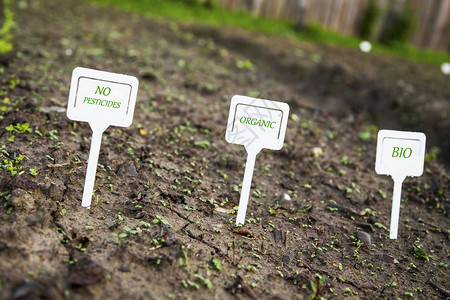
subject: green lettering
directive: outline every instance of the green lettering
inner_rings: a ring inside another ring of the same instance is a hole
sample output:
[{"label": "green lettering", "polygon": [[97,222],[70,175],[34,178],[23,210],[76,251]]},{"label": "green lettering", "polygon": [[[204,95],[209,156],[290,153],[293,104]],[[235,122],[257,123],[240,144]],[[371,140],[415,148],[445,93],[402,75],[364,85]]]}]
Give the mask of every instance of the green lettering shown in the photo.
[{"label": "green lettering", "polygon": [[109,87],[105,87],[107,88],[104,88],[103,93],[104,96],[108,96],[111,92],[111,89]]},{"label": "green lettering", "polygon": [[[412,149],[410,148],[406,148],[403,153],[403,157],[405,158],[409,158],[412,154]],[[409,150],[409,154],[410,155],[406,156],[406,151]]]},{"label": "green lettering", "polygon": [[107,96],[111,93],[111,89],[108,87],[103,87],[97,86],[95,93],[95,94],[99,93],[101,95]]},{"label": "green lettering", "polygon": [[399,155],[399,147],[393,147],[393,150],[392,157],[398,157]]},{"label": "green lettering", "polygon": [[[97,105],[105,107],[114,108],[120,108],[121,104],[121,102],[117,102],[109,100],[94,98],[86,97],[83,99],[83,103],[85,103],[93,105]],[[245,123],[245,120],[244,121]]]},{"label": "green lettering", "polygon": [[255,118],[248,117],[242,116],[239,120],[240,123],[245,124],[263,127],[274,129],[277,122],[273,121],[266,120]]}]

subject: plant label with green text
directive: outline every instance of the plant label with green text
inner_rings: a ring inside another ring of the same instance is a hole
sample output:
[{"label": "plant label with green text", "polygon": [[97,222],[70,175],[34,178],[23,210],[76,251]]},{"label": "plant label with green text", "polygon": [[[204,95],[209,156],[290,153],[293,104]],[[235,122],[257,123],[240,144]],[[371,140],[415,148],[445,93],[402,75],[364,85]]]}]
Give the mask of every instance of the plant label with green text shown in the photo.
[{"label": "plant label with green text", "polygon": [[68,102],[67,115],[70,120],[88,122],[93,132],[86,176],[82,204],[83,207],[90,207],[102,135],[105,130],[111,125],[116,126],[127,127],[131,125],[133,118],[138,86],[138,80],[136,77],[79,67],[73,70]]},{"label": "plant label with green text", "polygon": [[378,174],[385,175],[389,175],[393,178],[394,182],[393,202],[391,215],[390,236],[391,239],[397,239],[398,225],[400,207],[401,191],[402,183],[407,176],[421,176],[423,172],[425,155],[426,135],[419,132],[412,132],[388,130],[381,130],[378,132],[377,143],[376,164],[375,169]]},{"label": "plant label with green text", "polygon": [[137,77],[84,68],[78,67],[73,70],[67,112],[68,118],[72,120],[81,121],[109,126],[109,125],[127,127],[131,125],[133,118],[138,86],[138,82]]},{"label": "plant label with green text", "polygon": [[236,95],[232,98],[230,108],[225,138],[227,142],[244,146],[248,154],[245,169],[237,217],[236,224],[244,224],[249,197],[251,183],[256,157],[260,150],[264,148],[275,150],[281,149],[283,145],[289,112],[289,106],[285,103]]}]

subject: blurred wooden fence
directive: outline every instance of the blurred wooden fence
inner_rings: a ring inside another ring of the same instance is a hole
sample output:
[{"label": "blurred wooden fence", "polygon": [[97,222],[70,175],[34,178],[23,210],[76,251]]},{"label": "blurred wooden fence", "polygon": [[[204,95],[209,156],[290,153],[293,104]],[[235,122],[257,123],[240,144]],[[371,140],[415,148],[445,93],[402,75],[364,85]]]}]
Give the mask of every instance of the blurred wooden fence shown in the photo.
[{"label": "blurred wooden fence", "polygon": [[[312,21],[320,24],[324,27],[346,35],[357,35],[361,20],[369,4],[369,0],[218,0],[222,6],[229,9],[247,11],[257,16],[275,19],[288,20],[297,23],[303,12],[307,22]],[[387,12],[395,7],[407,5],[412,9],[415,25],[410,42],[417,47],[445,51],[450,51],[450,0],[375,0],[381,14],[375,25],[375,40],[379,34],[385,24]]]}]

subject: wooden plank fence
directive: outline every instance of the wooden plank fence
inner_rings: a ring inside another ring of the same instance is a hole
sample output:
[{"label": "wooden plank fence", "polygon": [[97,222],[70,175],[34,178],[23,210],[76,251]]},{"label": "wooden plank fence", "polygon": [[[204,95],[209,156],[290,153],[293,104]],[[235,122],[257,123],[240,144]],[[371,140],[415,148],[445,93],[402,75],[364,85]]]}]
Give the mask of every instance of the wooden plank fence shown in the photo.
[{"label": "wooden plank fence", "polygon": [[[302,21],[319,23],[324,27],[338,32],[345,35],[357,35],[362,17],[368,6],[370,0],[219,0],[220,5],[231,10],[240,10],[249,12],[257,16],[274,19],[291,21],[297,24]],[[374,0],[380,12],[375,25],[374,40],[378,39],[382,30],[388,21],[388,12],[393,9],[399,9],[406,5],[412,10],[415,25],[410,41],[414,46],[421,48],[428,48],[443,51],[450,51],[450,0]]]}]

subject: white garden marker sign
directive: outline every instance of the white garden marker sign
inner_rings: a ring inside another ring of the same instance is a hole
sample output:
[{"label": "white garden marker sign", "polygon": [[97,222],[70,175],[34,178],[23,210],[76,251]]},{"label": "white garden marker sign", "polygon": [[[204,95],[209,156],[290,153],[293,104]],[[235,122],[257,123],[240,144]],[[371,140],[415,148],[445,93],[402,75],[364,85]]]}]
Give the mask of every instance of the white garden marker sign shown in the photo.
[{"label": "white garden marker sign", "polygon": [[426,137],[424,133],[387,130],[381,130],[378,132],[377,143],[376,164],[375,169],[378,174],[389,175],[393,178],[394,182],[393,200],[392,205],[390,229],[390,239],[397,239],[401,195],[402,183],[407,176],[422,176],[424,165]]},{"label": "white garden marker sign", "polygon": [[247,158],[239,205],[236,224],[244,224],[248,202],[255,161],[258,153],[264,148],[275,150],[281,149],[283,145],[289,112],[289,106],[285,103],[242,96],[237,95],[232,98],[230,108],[226,133],[225,138],[227,142],[235,144],[244,145],[247,152]]},{"label": "white garden marker sign", "polygon": [[68,102],[67,115],[71,120],[88,122],[93,132],[82,201],[82,207],[90,208],[98,159],[103,132],[111,125],[125,127],[130,126],[132,122],[137,94],[138,86],[138,81],[137,77],[78,67],[73,70],[70,90]]}]

